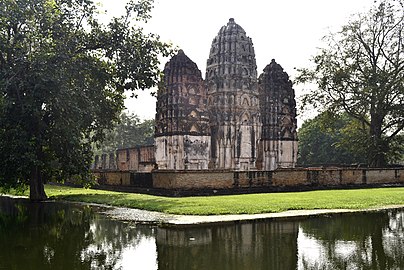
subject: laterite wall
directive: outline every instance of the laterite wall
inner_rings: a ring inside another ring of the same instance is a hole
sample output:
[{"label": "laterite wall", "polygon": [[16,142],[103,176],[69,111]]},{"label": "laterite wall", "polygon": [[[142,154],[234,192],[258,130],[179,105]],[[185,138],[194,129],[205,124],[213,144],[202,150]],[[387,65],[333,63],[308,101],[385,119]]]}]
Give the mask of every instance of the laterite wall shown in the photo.
[{"label": "laterite wall", "polygon": [[95,173],[100,184],[113,185],[144,187],[173,190],[224,189],[257,187],[270,188],[299,187],[316,187],[320,186],[329,187],[355,185],[404,184],[404,168],[398,168],[368,169],[356,168],[311,168],[307,169],[281,169],[273,171],[248,171],[212,170],[179,171],[177,170],[158,170],[151,173],[140,173],[120,171],[107,171]]}]

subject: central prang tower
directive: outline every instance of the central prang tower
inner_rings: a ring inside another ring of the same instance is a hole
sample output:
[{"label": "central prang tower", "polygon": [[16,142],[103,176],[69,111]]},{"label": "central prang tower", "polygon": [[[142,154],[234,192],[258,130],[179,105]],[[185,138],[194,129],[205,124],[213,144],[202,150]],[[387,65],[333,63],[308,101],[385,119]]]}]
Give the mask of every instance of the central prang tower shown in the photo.
[{"label": "central prang tower", "polygon": [[243,28],[231,18],[227,24],[221,28],[218,34],[213,40],[209,57],[207,61],[206,78],[208,93],[208,107],[211,131],[211,157],[210,168],[247,170],[256,168],[257,152],[261,131],[257,78],[257,68],[252,40],[246,34]]}]

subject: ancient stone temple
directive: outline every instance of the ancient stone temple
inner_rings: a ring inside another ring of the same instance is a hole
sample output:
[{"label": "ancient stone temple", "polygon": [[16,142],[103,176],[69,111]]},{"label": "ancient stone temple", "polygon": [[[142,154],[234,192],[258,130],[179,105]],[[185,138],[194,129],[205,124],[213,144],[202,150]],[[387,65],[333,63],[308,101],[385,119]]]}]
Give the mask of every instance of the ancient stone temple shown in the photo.
[{"label": "ancient stone temple", "polygon": [[274,60],[264,69],[264,73],[257,79],[257,69],[253,44],[242,27],[231,18],[227,24],[221,28],[212,43],[207,64],[205,80],[202,79],[201,73],[196,64],[187,57],[181,49],[167,64],[164,70],[164,80],[158,90],[155,138],[157,169],[190,170],[210,169],[251,170],[274,170],[278,168],[294,168],[297,159],[296,104],[292,84],[288,76]]},{"label": "ancient stone temple", "polygon": [[257,79],[257,70],[253,45],[251,40],[240,26],[230,19],[227,25],[222,27],[212,43],[206,71],[206,79],[208,90],[208,105],[211,129],[211,154],[212,168],[223,168],[247,170],[256,168],[257,146],[259,142],[260,130]]},{"label": "ancient stone temple", "polygon": [[166,65],[164,71],[164,80],[157,93],[157,105],[155,135],[155,144],[156,150],[155,159],[159,169],[176,169],[180,170],[195,169],[208,169],[210,153],[210,131],[208,113],[206,107],[206,88],[199,69],[196,64],[187,57],[181,49]]}]

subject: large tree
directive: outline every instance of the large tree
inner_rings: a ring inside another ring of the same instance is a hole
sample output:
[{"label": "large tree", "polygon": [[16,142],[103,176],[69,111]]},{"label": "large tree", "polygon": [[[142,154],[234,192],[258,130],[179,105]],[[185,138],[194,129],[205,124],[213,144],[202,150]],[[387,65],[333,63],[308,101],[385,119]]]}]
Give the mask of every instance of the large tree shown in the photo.
[{"label": "large tree", "polygon": [[30,184],[30,199],[35,200],[42,200],[46,198],[43,185],[45,181],[63,179],[72,175],[79,175],[85,178],[90,176],[89,169],[92,158],[91,145],[104,137],[105,130],[113,126],[123,108],[124,92],[148,88],[156,84],[160,77],[158,56],[169,54],[169,46],[159,40],[158,36],[151,34],[145,34],[140,25],[148,20],[153,0],[128,1],[126,12],[122,17],[113,18],[107,26],[98,20],[97,9],[92,0],[2,0],[0,6],[0,183],[5,188]]},{"label": "large tree", "polygon": [[376,2],[368,13],[360,14],[353,18],[344,26],[340,32],[331,34],[325,38],[327,44],[314,59],[315,69],[302,69],[297,79],[298,82],[316,82],[318,88],[303,96],[303,105],[310,103],[332,112],[345,112],[358,120],[369,129],[369,149],[367,153],[369,165],[378,167],[386,165],[386,155],[397,136],[403,133],[404,124],[404,0],[381,0]]}]

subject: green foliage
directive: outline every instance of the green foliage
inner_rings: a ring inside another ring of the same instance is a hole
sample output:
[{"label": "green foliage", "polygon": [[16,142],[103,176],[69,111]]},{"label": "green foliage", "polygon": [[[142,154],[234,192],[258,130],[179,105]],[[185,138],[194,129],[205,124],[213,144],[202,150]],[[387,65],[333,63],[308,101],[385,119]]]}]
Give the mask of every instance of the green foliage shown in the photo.
[{"label": "green foliage", "polygon": [[362,163],[366,163],[366,156],[368,136],[368,130],[357,120],[351,117],[346,114],[338,115],[325,112],[310,120],[305,121],[298,132],[299,138],[299,152],[298,163],[303,166],[312,165],[346,165]]},{"label": "green foliage", "polygon": [[389,163],[394,164],[399,164],[403,165],[404,159],[404,134],[399,134],[401,135],[397,135],[392,141],[389,146],[389,151],[390,149],[388,156],[387,156]]},{"label": "green foliage", "polygon": [[135,24],[148,20],[153,0],[129,1],[124,16],[112,19],[108,25],[101,24],[97,19],[97,10],[92,0],[3,0],[0,6],[0,180],[0,185],[8,187],[31,184],[31,198],[41,199],[45,197],[42,185],[43,181],[63,179],[73,175],[81,175],[85,180],[92,160],[91,144],[104,138],[106,129],[112,128],[123,108],[124,92],[148,88],[156,84],[160,77],[158,56],[170,54],[168,45],[159,41],[159,37],[152,34],[144,34],[142,28]]},{"label": "green foliage", "polygon": [[141,122],[138,116],[131,114],[127,114],[123,112],[120,117],[119,123],[117,123],[113,129],[106,132],[106,137],[99,147],[96,148],[95,153],[98,154],[112,152],[118,149],[133,147],[141,145],[152,145],[154,142],[154,120],[145,120]]},{"label": "green foliage", "polygon": [[300,83],[314,82],[318,85],[318,89],[314,89],[304,96],[302,100],[304,106],[311,104],[322,109],[337,113],[346,112],[369,129],[369,137],[367,155],[369,164],[373,166],[385,166],[388,154],[396,136],[403,132],[404,126],[404,38],[404,0],[393,1],[380,0],[375,2],[375,6],[366,14],[360,14],[348,22],[340,32],[331,34],[325,38],[326,45],[314,59],[315,69],[302,69],[297,79]]}]

